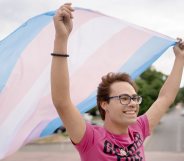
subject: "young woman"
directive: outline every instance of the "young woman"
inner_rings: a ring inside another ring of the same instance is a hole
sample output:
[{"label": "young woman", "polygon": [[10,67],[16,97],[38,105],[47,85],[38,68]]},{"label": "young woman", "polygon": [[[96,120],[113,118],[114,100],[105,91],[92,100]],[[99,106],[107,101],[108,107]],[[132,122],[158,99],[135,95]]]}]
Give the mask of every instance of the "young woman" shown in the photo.
[{"label": "young woman", "polygon": [[97,100],[97,104],[104,123],[104,127],[94,126],[84,121],[81,115],[73,103],[70,97],[69,78],[67,59],[67,48],[68,38],[72,29],[72,12],[74,11],[70,3],[66,3],[59,8],[54,16],[55,32],[54,50],[52,54],[53,56],[51,74],[51,85],[53,102],[65,126],[69,136],[74,145],[78,150],[82,160],[85,161],[127,161],[132,160],[141,161],[145,160],[143,143],[145,139],[158,123],[169,107],[173,102],[178,92],[183,70],[184,62],[184,43],[180,40],[174,48],[175,60],[171,73],[161,89],[157,99],[145,114],[139,117],[137,117],[139,106],[142,100],[141,96],[138,96],[135,84],[130,78],[128,74],[122,73],[108,73],[106,76],[102,77],[102,82],[98,85]]}]

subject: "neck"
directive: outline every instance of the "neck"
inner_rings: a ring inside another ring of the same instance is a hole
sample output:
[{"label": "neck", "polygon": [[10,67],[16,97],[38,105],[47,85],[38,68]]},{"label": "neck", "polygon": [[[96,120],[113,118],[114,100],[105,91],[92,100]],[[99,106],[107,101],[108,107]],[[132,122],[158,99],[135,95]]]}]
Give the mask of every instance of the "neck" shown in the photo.
[{"label": "neck", "polygon": [[121,125],[113,123],[113,122],[105,120],[104,123],[104,128],[111,133],[120,135],[121,134],[128,134],[128,126],[124,125],[121,124]]}]

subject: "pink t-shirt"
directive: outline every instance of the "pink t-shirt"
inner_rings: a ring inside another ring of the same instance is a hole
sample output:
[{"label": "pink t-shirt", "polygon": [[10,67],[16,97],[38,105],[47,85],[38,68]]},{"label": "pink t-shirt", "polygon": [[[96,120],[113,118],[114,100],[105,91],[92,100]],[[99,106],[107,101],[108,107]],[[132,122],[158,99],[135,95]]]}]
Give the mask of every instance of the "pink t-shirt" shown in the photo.
[{"label": "pink t-shirt", "polygon": [[128,132],[128,134],[119,135],[108,132],[104,127],[100,126],[92,125],[88,123],[86,123],[86,130],[84,136],[81,141],[81,142],[75,145],[75,146],[79,152],[82,161],[145,161],[144,150],[143,143],[145,139],[149,134],[149,128],[148,121],[146,115],[141,115],[143,116],[138,117],[137,122],[129,127]]}]

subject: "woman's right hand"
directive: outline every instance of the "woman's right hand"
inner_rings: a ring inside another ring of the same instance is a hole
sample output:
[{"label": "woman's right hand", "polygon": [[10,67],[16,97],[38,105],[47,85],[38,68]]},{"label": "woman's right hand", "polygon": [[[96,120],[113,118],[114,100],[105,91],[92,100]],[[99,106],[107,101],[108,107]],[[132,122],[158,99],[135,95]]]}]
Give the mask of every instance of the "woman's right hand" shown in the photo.
[{"label": "woman's right hand", "polygon": [[60,7],[56,12],[55,16],[53,17],[55,29],[55,37],[63,40],[67,40],[71,31],[72,31],[73,26],[72,19],[73,17],[72,12],[75,10],[70,6],[73,4],[69,3],[66,3]]}]

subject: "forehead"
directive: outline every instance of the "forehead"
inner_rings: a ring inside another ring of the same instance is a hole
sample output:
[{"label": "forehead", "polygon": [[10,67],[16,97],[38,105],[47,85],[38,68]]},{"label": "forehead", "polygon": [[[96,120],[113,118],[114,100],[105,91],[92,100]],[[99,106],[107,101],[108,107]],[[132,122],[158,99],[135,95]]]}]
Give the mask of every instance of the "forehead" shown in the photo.
[{"label": "forehead", "polygon": [[136,94],[136,92],[132,85],[127,82],[116,82],[112,84],[110,88],[110,94],[113,95],[127,94],[131,95]]}]

